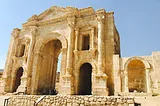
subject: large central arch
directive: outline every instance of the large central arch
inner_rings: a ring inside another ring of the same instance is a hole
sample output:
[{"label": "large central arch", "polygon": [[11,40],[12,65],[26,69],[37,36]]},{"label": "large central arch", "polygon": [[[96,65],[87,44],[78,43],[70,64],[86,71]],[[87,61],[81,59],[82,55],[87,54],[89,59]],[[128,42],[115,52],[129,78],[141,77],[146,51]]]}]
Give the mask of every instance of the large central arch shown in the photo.
[{"label": "large central arch", "polygon": [[[33,67],[32,78],[32,87],[31,94],[48,94],[51,89],[53,91],[55,88],[55,78],[56,78],[55,74],[57,69],[58,57],[61,51],[62,51],[62,60],[64,56],[65,58],[66,52],[63,52],[63,50],[67,48],[67,43],[65,37],[57,33],[52,32],[40,37],[35,46],[34,55]],[[62,72],[60,73],[64,73],[66,72]],[[60,69],[63,70],[65,69]],[[64,65],[65,67],[65,64]]]},{"label": "large central arch", "polygon": [[56,92],[55,93],[56,77],[57,67],[58,61],[58,57],[60,53],[62,46],[61,42],[58,40],[52,40],[50,41],[46,44],[45,45],[42,51],[42,56],[39,75],[38,86],[38,94],[48,94],[50,93],[55,94]]}]

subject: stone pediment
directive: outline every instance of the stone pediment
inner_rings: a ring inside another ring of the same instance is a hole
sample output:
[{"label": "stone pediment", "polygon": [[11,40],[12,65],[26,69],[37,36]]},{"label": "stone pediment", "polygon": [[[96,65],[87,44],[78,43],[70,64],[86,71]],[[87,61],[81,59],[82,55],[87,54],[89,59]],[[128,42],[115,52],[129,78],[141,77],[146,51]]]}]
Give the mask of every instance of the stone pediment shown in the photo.
[{"label": "stone pediment", "polygon": [[41,21],[45,20],[44,21],[46,20],[55,19],[67,16],[68,15],[71,13],[76,13],[74,12],[78,10],[79,9],[72,7],[63,8],[65,7],[58,7],[54,6],[50,8],[44,12],[39,15],[38,16],[38,20]]},{"label": "stone pediment", "polygon": [[27,22],[22,25],[25,26],[29,26],[40,25],[38,24],[42,22],[46,22],[50,20],[57,22],[55,21],[58,20],[58,21],[61,20],[68,18],[66,17],[76,16],[74,17],[79,17],[87,15],[90,15],[95,13],[93,8],[91,7],[80,9],[78,9],[74,7],[65,7],[67,8],[61,7],[53,6],[42,13],[38,15],[34,15],[30,18],[29,18]]}]

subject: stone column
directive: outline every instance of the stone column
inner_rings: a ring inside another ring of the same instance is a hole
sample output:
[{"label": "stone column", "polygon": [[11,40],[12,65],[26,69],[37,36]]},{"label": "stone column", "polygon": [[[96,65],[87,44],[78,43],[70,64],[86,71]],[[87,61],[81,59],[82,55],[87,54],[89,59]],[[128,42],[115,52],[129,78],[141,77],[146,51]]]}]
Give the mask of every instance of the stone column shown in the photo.
[{"label": "stone column", "polygon": [[13,30],[10,42],[10,44],[7,57],[6,61],[5,68],[2,78],[3,79],[4,87],[1,88],[4,89],[5,92],[11,92],[10,86],[12,85],[10,85],[11,81],[12,65],[13,65],[12,60],[13,54],[16,54],[13,52],[17,52],[15,50],[16,45],[15,44],[16,42],[14,41],[18,38],[20,31],[21,30],[17,28]]},{"label": "stone column", "polygon": [[73,39],[74,37],[75,17],[71,17],[66,20],[68,20],[69,32],[68,42],[67,57],[67,62],[66,60],[67,64],[66,64],[67,66],[66,73],[63,77],[63,83],[60,89],[60,94],[74,94],[74,89],[75,91],[74,87],[74,83],[73,81],[74,81],[73,77],[72,73],[73,75],[72,69],[73,71],[73,52],[74,48],[72,47],[74,47],[74,43]]},{"label": "stone column", "polygon": [[97,65],[98,67],[98,71],[96,75],[95,76],[96,83],[94,85],[92,93],[96,95],[107,96],[108,96],[109,92],[108,94],[107,81],[108,77],[105,73],[105,36],[104,38],[105,32],[104,34],[105,27],[104,29],[105,23],[105,14],[106,14],[105,10],[101,9],[103,10],[97,10],[96,15],[97,15],[98,27],[98,65]]},{"label": "stone column", "polygon": [[11,77],[11,81],[10,86],[11,84],[10,91],[10,92],[14,92],[14,87],[16,79],[16,73],[17,75],[16,71],[12,72],[13,75]]},{"label": "stone column", "polygon": [[151,93],[150,80],[149,71],[151,70],[148,68],[146,68],[146,87],[147,93]]},{"label": "stone column", "polygon": [[31,94],[37,94],[38,86],[39,75],[41,63],[42,52],[38,51],[35,51],[34,54],[33,66],[32,77],[32,83],[31,90]]},{"label": "stone column", "polygon": [[78,42],[79,32],[79,28],[76,28],[75,31],[75,37],[76,35],[75,44],[75,51],[78,51]]},{"label": "stone column", "polygon": [[73,68],[72,70],[73,66],[72,67],[73,63],[73,45],[74,41],[73,43],[74,32],[75,22],[75,17],[72,17],[67,19],[68,21],[69,31],[68,44],[67,59],[67,68],[66,75],[71,75],[72,73],[72,72]]},{"label": "stone column", "polygon": [[28,77],[27,80],[27,85],[28,89],[27,87],[27,93],[30,93],[31,91],[30,92],[31,88],[30,90],[31,86],[31,81],[32,73],[31,68],[32,70],[33,56],[33,51],[35,43],[35,39],[37,30],[37,28],[38,27],[35,26],[31,27],[30,35],[31,34],[30,38],[30,42],[28,54],[27,67],[27,74],[28,72],[27,77]]},{"label": "stone column", "polygon": [[101,74],[103,75],[105,72],[105,43],[104,30],[105,30],[104,27],[105,19],[105,15],[101,13],[99,14],[97,14],[98,28],[98,74],[102,75]]},{"label": "stone column", "polygon": [[124,92],[129,92],[128,85],[128,74],[127,70],[124,70]]},{"label": "stone column", "polygon": [[91,31],[92,43],[92,49],[96,48],[94,46],[94,35],[95,31],[94,30],[94,26]]}]

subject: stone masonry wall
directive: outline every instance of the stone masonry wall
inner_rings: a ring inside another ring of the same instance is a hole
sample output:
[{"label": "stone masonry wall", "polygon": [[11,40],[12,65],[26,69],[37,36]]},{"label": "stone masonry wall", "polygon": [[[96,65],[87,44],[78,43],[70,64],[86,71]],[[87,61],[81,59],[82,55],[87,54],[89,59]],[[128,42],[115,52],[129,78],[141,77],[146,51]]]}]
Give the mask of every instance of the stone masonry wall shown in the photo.
[{"label": "stone masonry wall", "polygon": [[42,96],[28,95],[24,95],[26,96],[20,95],[22,96],[12,96],[9,101],[9,105],[8,106],[134,106],[134,98],[122,97],[118,97],[101,96],[73,96],[65,95],[67,96],[62,95],[50,96],[46,96],[36,105],[35,104],[39,98],[43,97]]}]

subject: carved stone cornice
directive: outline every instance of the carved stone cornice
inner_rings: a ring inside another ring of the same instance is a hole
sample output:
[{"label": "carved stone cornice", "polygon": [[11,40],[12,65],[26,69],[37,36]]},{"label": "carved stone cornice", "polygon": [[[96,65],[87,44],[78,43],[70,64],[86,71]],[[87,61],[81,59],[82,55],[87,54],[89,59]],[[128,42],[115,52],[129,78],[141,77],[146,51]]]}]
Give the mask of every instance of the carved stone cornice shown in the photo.
[{"label": "carved stone cornice", "polygon": [[32,20],[34,21],[29,21],[25,23],[22,25],[23,27],[32,26],[38,26],[39,22],[36,20]]},{"label": "carved stone cornice", "polygon": [[20,33],[20,29],[16,28],[14,29],[13,29],[12,33],[11,33],[13,38],[15,39],[18,38],[18,37]]},{"label": "carved stone cornice", "polygon": [[[34,15],[30,18],[29,18],[27,22],[22,25],[23,27],[36,26],[42,26],[58,23],[63,23],[69,20],[68,19],[68,18],[72,18],[75,17],[79,20],[82,16],[83,18],[86,17],[92,17],[94,20],[95,14],[99,16],[99,14],[104,14],[105,17],[106,14],[110,14],[108,12],[106,13],[107,12],[103,9],[98,10],[95,12],[94,13],[94,9],[91,7],[80,9],[79,9],[72,7],[65,7],[67,8],[52,6],[54,7],[52,7],[39,15]],[[58,13],[59,11],[64,13],[65,14],[58,17],[51,19],[53,18],[46,20],[45,21],[45,17],[46,17],[52,13],[54,12],[56,15],[57,11]],[[75,24],[70,24],[70,26],[73,25]]]},{"label": "carved stone cornice", "polygon": [[107,12],[106,15],[107,18],[112,18],[114,14],[114,12]]},{"label": "carved stone cornice", "polygon": [[36,14],[34,15],[30,18],[27,20],[30,21],[38,20],[38,16]]}]

